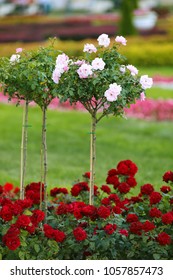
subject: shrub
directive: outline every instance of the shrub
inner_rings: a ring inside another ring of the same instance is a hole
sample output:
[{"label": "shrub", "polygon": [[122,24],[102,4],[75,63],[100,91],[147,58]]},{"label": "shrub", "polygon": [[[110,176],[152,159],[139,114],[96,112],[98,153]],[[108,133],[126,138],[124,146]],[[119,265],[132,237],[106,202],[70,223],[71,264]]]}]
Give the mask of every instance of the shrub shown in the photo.
[{"label": "shrub", "polygon": [[[10,259],[74,259],[133,259],[137,260],[162,259],[172,259],[173,255],[173,235],[172,231],[173,215],[172,206],[173,202],[172,195],[173,171],[167,171],[163,176],[164,185],[158,191],[149,183],[137,187],[135,176],[138,170],[137,165],[130,160],[123,160],[117,164],[117,166],[108,171],[105,184],[100,187],[94,186],[95,205],[89,205],[87,200],[89,190],[88,183],[89,172],[84,174],[85,181],[78,182],[69,190],[65,188],[55,188],[50,191],[47,222],[43,224],[44,213],[38,209],[40,202],[36,200],[38,189],[36,183],[30,184],[29,191],[24,200],[18,199],[18,189],[13,188],[13,185],[8,183],[0,187],[0,220],[1,226],[0,253],[1,259],[5,260]],[[138,194],[134,196],[131,194],[134,188],[138,188]]]}]

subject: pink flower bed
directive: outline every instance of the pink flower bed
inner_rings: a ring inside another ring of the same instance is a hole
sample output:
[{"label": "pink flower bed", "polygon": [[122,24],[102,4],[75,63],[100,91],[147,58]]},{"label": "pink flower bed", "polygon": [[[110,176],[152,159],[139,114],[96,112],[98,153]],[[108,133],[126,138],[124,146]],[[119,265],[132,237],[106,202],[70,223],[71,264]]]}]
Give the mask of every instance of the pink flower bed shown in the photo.
[{"label": "pink flower bed", "polygon": [[[125,109],[125,112],[128,117],[143,119],[152,120],[162,121],[167,120],[173,120],[173,99],[169,99],[165,100],[161,99],[153,100],[155,99],[147,99],[144,101],[137,100],[136,104],[132,104],[129,109]],[[78,110],[85,111],[85,109],[80,102],[78,102],[74,105],[69,105],[71,104],[67,101],[63,103],[60,103],[59,99],[55,97],[55,100],[54,98],[49,106],[49,108],[54,110],[58,109],[63,110]],[[173,77],[165,77],[157,75],[157,76],[153,76],[154,86],[159,87],[169,88],[173,88]],[[4,103],[8,103],[8,97],[4,96],[2,92],[0,92],[0,102]],[[16,104],[16,100],[14,98],[11,102],[11,103]],[[34,102],[31,102],[30,105],[33,106],[35,105]]]}]

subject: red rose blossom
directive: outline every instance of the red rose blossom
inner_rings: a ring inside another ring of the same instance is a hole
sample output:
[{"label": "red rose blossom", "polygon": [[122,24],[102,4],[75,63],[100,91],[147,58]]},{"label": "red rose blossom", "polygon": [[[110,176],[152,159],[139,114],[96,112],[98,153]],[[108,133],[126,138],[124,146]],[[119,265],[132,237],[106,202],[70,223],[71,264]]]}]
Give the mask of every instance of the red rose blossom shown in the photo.
[{"label": "red rose blossom", "polygon": [[133,234],[141,235],[141,230],[142,232],[143,227],[142,223],[139,221],[135,222],[132,222],[130,225],[130,229],[129,227],[130,232],[135,233]]},{"label": "red rose blossom", "polygon": [[117,170],[115,169],[110,169],[108,172],[108,176],[112,176],[117,175]]},{"label": "red rose blossom", "polygon": [[59,230],[54,230],[54,237],[57,242],[62,243],[65,239],[66,237],[65,233]]},{"label": "red rose blossom", "polygon": [[101,190],[106,193],[109,194],[111,193],[111,191],[110,187],[106,185],[102,185]]},{"label": "red rose blossom", "polygon": [[106,183],[109,184],[114,185],[115,189],[116,187],[119,183],[119,180],[117,176],[116,175],[112,176],[109,175],[106,179]]},{"label": "red rose blossom", "polygon": [[116,224],[108,224],[104,226],[104,231],[109,235],[113,234],[117,227]]},{"label": "red rose blossom", "polygon": [[13,212],[11,208],[13,208],[7,205],[5,205],[1,208],[0,213],[0,217],[5,221],[11,221],[13,217]]},{"label": "red rose blossom", "polygon": [[148,220],[144,222],[142,228],[145,232],[147,232],[153,230],[155,227],[154,223],[150,221],[149,222]]},{"label": "red rose blossom", "polygon": [[151,206],[152,204],[156,204],[159,203],[162,198],[162,195],[158,192],[152,192],[150,196],[150,202]]},{"label": "red rose blossom", "polygon": [[20,240],[18,236],[14,235],[12,236],[7,234],[3,236],[3,241],[6,246],[11,250],[16,250],[20,245]]},{"label": "red rose blossom", "polygon": [[159,233],[156,239],[159,243],[159,244],[163,246],[168,245],[171,243],[171,239],[170,235],[166,234],[168,233],[162,232],[160,233]]},{"label": "red rose blossom", "polygon": [[167,184],[170,180],[170,182],[173,182],[173,172],[171,171],[167,171],[163,176],[163,182],[164,180]]},{"label": "red rose blossom", "polygon": [[81,227],[80,226],[78,227],[73,230],[73,234],[76,240],[80,242],[81,241],[85,240],[87,238],[87,234],[85,230]]},{"label": "red rose blossom", "polygon": [[150,209],[149,213],[150,217],[156,218],[160,218],[162,216],[162,212],[157,208],[155,207],[151,209]]},{"label": "red rose blossom", "polygon": [[128,236],[128,231],[125,229],[120,229],[119,232],[122,236],[123,235]]},{"label": "red rose blossom", "polygon": [[99,217],[105,219],[109,217],[111,213],[109,209],[110,208],[108,208],[103,205],[101,206],[97,209],[97,214],[98,212]]},{"label": "red rose blossom", "polygon": [[150,195],[154,190],[154,189],[153,185],[149,184],[144,184],[146,185],[141,186],[141,193],[145,195]]},{"label": "red rose blossom", "polygon": [[172,212],[168,212],[168,213],[163,214],[161,218],[162,219],[162,223],[167,224],[172,224],[173,222],[173,216]]},{"label": "red rose blossom", "polygon": [[125,161],[120,161],[117,166],[117,173],[120,175],[124,175],[126,176],[130,175],[128,176],[133,176],[137,173],[138,169],[136,165],[130,160],[123,160]]},{"label": "red rose blossom", "polygon": [[137,215],[133,213],[129,213],[126,218],[126,222],[129,223],[135,222],[139,221],[139,219]]},{"label": "red rose blossom", "polygon": [[163,186],[159,189],[164,193],[167,193],[171,191],[171,187],[169,186]]},{"label": "red rose blossom", "polygon": [[123,182],[119,184],[118,187],[119,192],[125,194],[129,192],[130,190],[130,186],[125,182]]},{"label": "red rose blossom", "polygon": [[126,182],[131,188],[136,186],[137,185],[137,181],[136,180],[133,176],[129,176],[126,180]]},{"label": "red rose blossom", "polygon": [[23,215],[19,216],[16,222],[16,226],[20,228],[23,228],[24,229],[31,224],[31,220],[29,216],[22,214]]},{"label": "red rose blossom", "polygon": [[36,209],[31,212],[33,213],[31,217],[32,218],[30,218],[33,225],[36,226],[42,221],[43,221],[45,217],[45,213],[42,211],[38,209]]}]

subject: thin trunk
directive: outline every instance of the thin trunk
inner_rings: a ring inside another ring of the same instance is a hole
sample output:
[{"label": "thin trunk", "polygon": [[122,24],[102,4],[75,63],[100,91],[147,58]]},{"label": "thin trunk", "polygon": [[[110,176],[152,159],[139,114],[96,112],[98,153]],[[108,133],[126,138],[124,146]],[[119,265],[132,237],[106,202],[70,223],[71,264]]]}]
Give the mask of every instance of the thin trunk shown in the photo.
[{"label": "thin trunk", "polygon": [[26,167],[27,153],[27,137],[28,119],[28,107],[29,103],[27,99],[25,102],[23,113],[22,133],[21,148],[21,163],[20,180],[20,199],[24,199],[25,191],[24,189],[25,185],[24,186],[25,180]]},{"label": "thin trunk", "polygon": [[47,219],[47,149],[46,132],[46,120],[47,122],[46,113],[47,109],[44,105],[42,109],[43,115],[42,132],[42,146],[43,156],[42,154],[43,160],[43,176],[44,192],[44,206],[45,218],[45,222]]},{"label": "thin trunk", "polygon": [[42,145],[41,143],[41,148],[40,163],[41,163],[40,166],[40,176],[41,174],[40,179],[40,207],[39,207],[41,211],[42,209],[42,205],[43,201],[42,196],[42,190],[43,176],[43,150]]},{"label": "thin trunk", "polygon": [[90,141],[90,180],[89,185],[90,189],[89,198],[89,204],[92,205],[93,205],[94,201],[94,189],[95,175],[95,171],[96,153],[96,124],[97,120],[96,119],[96,115],[92,115],[91,124]]}]

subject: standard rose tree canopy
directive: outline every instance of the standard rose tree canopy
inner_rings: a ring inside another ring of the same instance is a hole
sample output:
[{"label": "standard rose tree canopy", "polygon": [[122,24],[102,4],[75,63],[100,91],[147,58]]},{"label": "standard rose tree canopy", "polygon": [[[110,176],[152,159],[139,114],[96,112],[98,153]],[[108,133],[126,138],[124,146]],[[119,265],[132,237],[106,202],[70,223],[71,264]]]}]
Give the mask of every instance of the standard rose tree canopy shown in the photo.
[{"label": "standard rose tree canopy", "polygon": [[[90,113],[92,125],[91,130],[91,142],[90,165],[90,189],[94,190],[94,184],[95,148],[96,133],[95,132],[97,123],[105,116],[112,114],[115,116],[124,116],[124,109],[135,103],[137,99],[145,100],[145,93],[144,91],[152,86],[152,78],[150,78],[146,75],[139,77],[138,74],[138,70],[135,66],[128,64],[126,58],[119,53],[118,50],[121,46],[126,46],[127,40],[122,36],[117,36],[112,44],[108,34],[101,34],[97,40],[98,44],[97,48],[94,44],[86,43],[83,49],[83,57],[70,59],[65,53],[58,55],[52,77],[53,81],[57,84],[57,89],[62,102],[69,100],[71,104],[78,102],[82,103],[86,110]],[[93,190],[90,199],[92,202]]]}]

